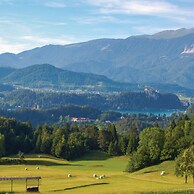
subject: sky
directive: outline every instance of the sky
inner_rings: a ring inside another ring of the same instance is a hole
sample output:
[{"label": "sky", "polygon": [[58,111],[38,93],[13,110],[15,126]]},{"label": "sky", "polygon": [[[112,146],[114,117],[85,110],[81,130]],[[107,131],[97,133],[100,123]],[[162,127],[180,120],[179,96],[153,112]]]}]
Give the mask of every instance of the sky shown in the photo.
[{"label": "sky", "polygon": [[63,45],[87,41],[89,40],[103,38],[126,38],[130,36],[144,34],[153,34],[160,31],[183,28],[194,28],[194,0],[0,0],[0,53],[8,52],[17,53],[34,48],[50,44],[58,44]]}]

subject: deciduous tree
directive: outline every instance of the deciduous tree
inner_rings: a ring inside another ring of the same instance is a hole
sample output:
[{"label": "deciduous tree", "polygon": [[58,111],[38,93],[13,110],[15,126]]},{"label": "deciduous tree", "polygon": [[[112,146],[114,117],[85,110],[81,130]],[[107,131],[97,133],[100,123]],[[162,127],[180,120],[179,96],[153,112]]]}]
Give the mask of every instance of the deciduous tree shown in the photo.
[{"label": "deciduous tree", "polygon": [[194,159],[194,154],[191,148],[187,149],[181,154],[179,156],[176,160],[175,173],[176,176],[181,176],[185,178],[185,183],[189,182],[188,181],[188,176],[193,176],[194,170],[194,165],[193,167]]}]

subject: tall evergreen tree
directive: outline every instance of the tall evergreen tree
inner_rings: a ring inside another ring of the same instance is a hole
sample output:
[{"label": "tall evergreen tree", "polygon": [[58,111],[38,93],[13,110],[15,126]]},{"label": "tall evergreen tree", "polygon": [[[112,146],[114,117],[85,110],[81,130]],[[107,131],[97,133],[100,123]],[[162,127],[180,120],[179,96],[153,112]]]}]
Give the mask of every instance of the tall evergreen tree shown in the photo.
[{"label": "tall evergreen tree", "polygon": [[98,141],[99,148],[103,150],[103,151],[107,151],[108,149],[108,147],[112,139],[111,136],[110,132],[106,130],[102,129],[103,130],[99,130]]},{"label": "tall evergreen tree", "polygon": [[51,134],[52,130],[48,125],[44,125],[42,129],[41,140],[42,140],[41,142],[40,151],[43,153],[50,154],[51,152],[52,141],[52,137]]},{"label": "tall evergreen tree", "polygon": [[0,133],[0,157],[2,157],[5,153],[5,139],[4,135]]},{"label": "tall evergreen tree", "polygon": [[118,137],[115,125],[113,124],[108,124],[107,131],[109,131],[111,136],[111,141],[114,142],[118,142]]}]

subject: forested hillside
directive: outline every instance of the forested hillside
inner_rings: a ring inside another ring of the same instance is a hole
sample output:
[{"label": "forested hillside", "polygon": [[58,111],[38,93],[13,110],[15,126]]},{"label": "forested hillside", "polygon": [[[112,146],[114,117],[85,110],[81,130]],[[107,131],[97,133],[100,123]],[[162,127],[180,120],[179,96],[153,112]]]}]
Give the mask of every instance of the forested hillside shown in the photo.
[{"label": "forested hillside", "polygon": [[0,80],[7,76],[8,75],[15,71],[15,69],[14,68],[4,67],[0,67]]},{"label": "forested hillside", "polygon": [[13,85],[17,87],[21,87],[36,88],[44,90],[64,90],[62,91],[70,90],[74,90],[93,91],[113,91],[132,90],[137,89],[137,84],[122,83],[113,81],[105,76],[95,74],[87,73],[80,73],[64,70],[53,66],[48,64],[42,64],[38,65],[33,65],[25,68],[19,69],[7,74],[5,77],[0,78],[0,82],[6,84]]},{"label": "forested hillside", "polygon": [[42,109],[52,108],[70,104],[77,105],[89,105],[93,107],[97,108],[101,110],[107,110],[111,109],[114,110],[118,109],[129,110],[134,110],[159,109],[185,109],[185,108],[177,96],[173,94],[165,94],[159,93],[153,90],[150,92],[123,92],[115,94],[109,93],[111,94],[104,95],[89,93],[83,93],[83,94],[67,92],[46,92],[26,90],[15,90],[4,94],[0,102],[1,106],[5,108],[15,108],[19,107],[28,108],[33,108],[37,106]]}]

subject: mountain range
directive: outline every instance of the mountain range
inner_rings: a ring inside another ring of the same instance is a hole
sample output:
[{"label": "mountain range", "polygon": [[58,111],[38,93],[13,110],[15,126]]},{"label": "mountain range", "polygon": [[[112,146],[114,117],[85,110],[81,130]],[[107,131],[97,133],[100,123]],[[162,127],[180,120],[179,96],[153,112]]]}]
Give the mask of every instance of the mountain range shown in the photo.
[{"label": "mountain range", "polygon": [[6,53],[0,55],[0,66],[5,67],[24,68],[36,64],[50,64],[71,71],[104,75],[115,81],[145,84],[149,83],[155,84],[159,83],[166,84],[176,84],[187,88],[194,89],[194,28],[192,29],[183,29],[163,31],[153,35],[146,35],[134,36],[124,39],[101,39],[80,43],[68,45],[49,45],[22,52],[18,54]]}]

